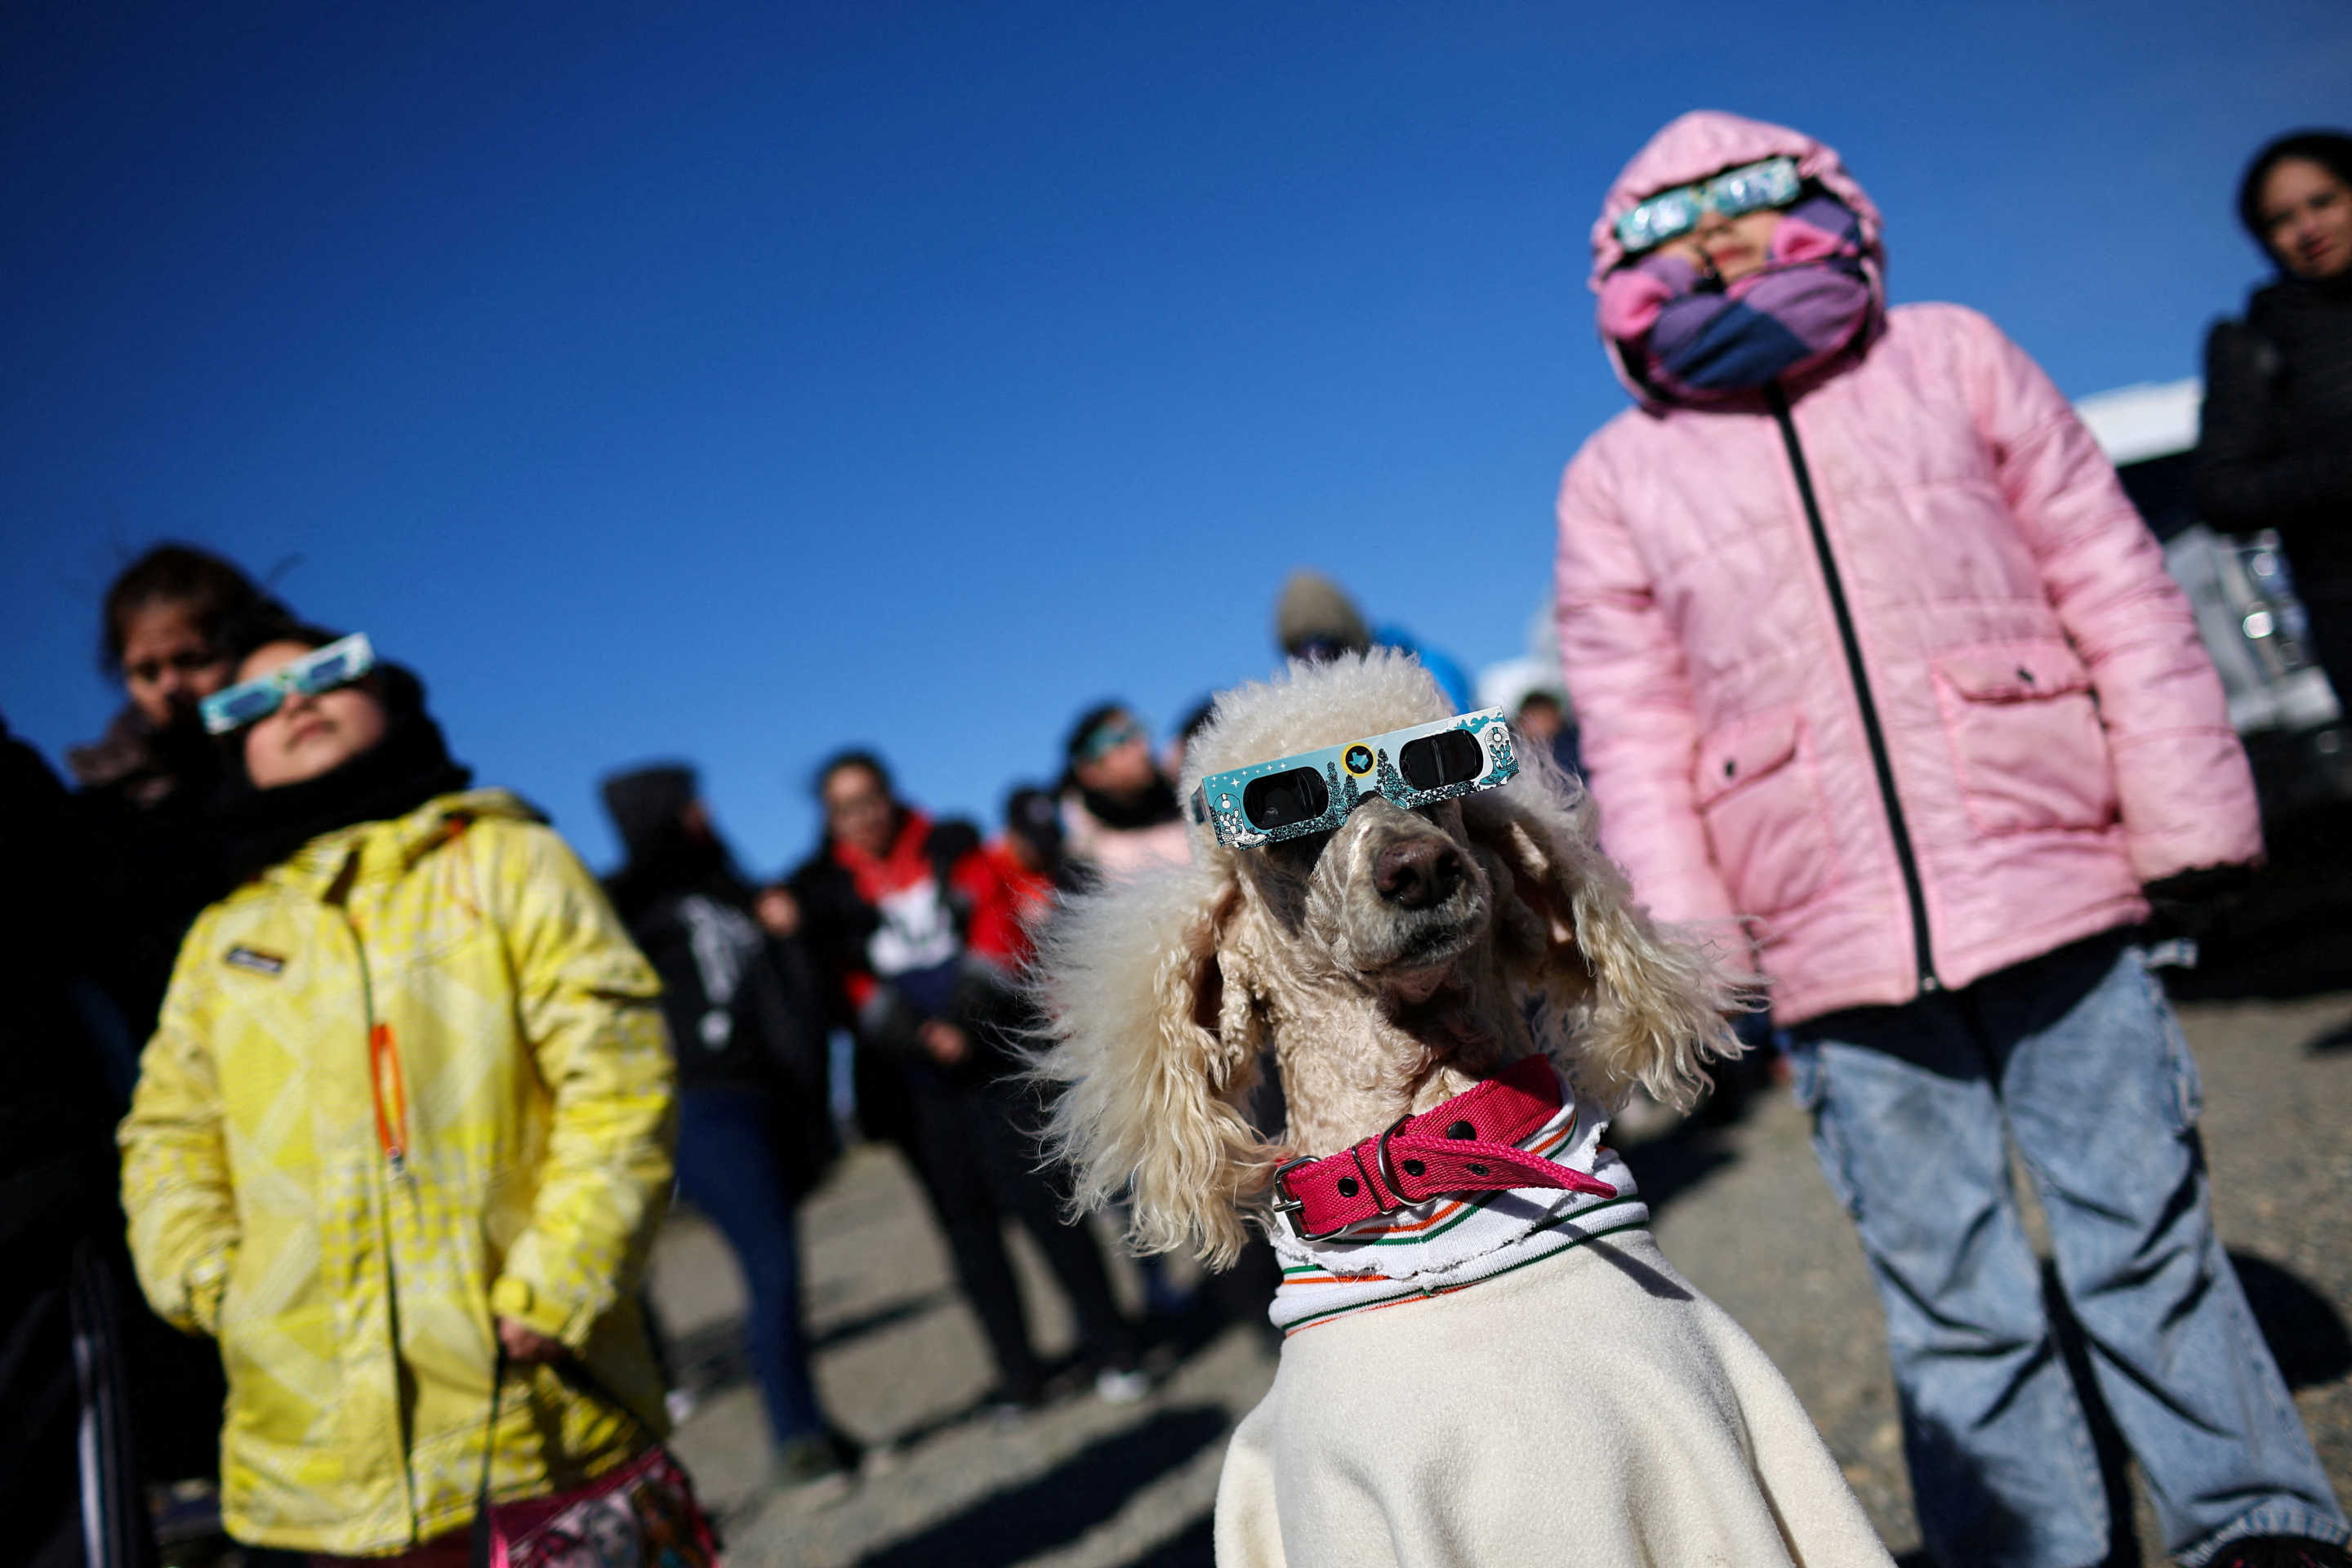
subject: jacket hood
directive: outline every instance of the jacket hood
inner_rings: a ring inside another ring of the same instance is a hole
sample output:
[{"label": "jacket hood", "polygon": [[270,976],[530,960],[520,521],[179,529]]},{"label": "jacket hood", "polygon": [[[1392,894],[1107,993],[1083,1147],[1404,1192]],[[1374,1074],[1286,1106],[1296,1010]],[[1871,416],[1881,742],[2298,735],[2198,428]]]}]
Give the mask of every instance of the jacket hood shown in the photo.
[{"label": "jacket hood", "polygon": [[687,764],[664,763],[607,775],[599,785],[604,803],[629,858],[634,862],[656,855],[684,837],[680,817],[699,794],[697,773]]},{"label": "jacket hood", "polygon": [[[1613,228],[1618,218],[1647,197],[1729,169],[1776,156],[1794,156],[1801,174],[1853,209],[1859,218],[1864,259],[1883,303],[1883,226],[1880,213],[1863,188],[1844,168],[1837,151],[1818,140],[1789,128],[1720,110],[1689,110],[1664,126],[1620,172],[1609,188],[1590,235],[1592,260],[1588,284],[1597,296],[1603,279],[1627,258]],[[1650,402],[1650,395],[1624,366],[1618,346],[1603,334],[1604,349],[1618,377],[1638,398]]]}]

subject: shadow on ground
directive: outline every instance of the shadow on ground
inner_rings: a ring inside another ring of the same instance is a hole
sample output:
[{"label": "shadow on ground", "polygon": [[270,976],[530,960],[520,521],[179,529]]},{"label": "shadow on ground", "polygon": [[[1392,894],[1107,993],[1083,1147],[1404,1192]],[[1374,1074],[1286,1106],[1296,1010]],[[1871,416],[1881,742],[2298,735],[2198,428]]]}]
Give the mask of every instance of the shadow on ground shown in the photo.
[{"label": "shadow on ground", "polygon": [[[1023,1485],[992,1494],[930,1527],[864,1557],[860,1568],[931,1568],[931,1564],[987,1568],[1015,1563],[1066,1544],[1114,1517],[1136,1492],[1179,1468],[1224,1436],[1230,1423],[1225,1412],[1208,1405],[1171,1408],[1100,1442]],[[1202,1526],[1195,1526],[1159,1548],[1144,1561],[1167,1567],[1209,1560],[1194,1549],[1206,1543]]]},{"label": "shadow on ground", "polygon": [[[730,1316],[688,1333],[667,1337],[664,1347],[670,1384],[704,1399],[752,1379],[743,1318]],[[811,1355],[829,1350],[924,1315],[953,1300],[953,1292],[941,1289],[890,1301],[811,1335],[808,1343]]]},{"label": "shadow on ground", "polygon": [[1702,1114],[1684,1119],[1654,1137],[1621,1146],[1635,1184],[1654,1215],[1738,1158],[1729,1147],[1724,1130],[1745,1111],[1745,1105],[1733,1114]]},{"label": "shadow on ground", "polygon": [[2290,1389],[2302,1389],[2331,1383],[2352,1371],[2352,1331],[2321,1293],[2288,1269],[2249,1253],[2232,1251],[2229,1255],[2264,1341]]},{"label": "shadow on ground", "polygon": [[2318,1055],[2337,1051],[2352,1050],[2352,1018],[2342,1023],[2324,1028],[2306,1043],[2304,1048],[2305,1054]]},{"label": "shadow on ground", "polygon": [[1213,1515],[1202,1514],[1184,1530],[1130,1563],[1127,1568],[1214,1568]]}]

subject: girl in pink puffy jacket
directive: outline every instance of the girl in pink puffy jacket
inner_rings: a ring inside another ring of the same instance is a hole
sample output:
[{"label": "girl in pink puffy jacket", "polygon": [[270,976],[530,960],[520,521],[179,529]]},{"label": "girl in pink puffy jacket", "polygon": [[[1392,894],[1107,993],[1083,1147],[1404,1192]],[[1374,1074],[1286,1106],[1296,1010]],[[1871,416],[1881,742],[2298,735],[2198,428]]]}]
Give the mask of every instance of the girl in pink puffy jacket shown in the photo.
[{"label": "girl in pink puffy jacket", "polygon": [[1558,609],[1563,660],[1607,845],[1661,917],[1747,923],[1794,1056],[1823,1172],[1855,1221],[1885,1306],[1921,1526],[1941,1563],[2058,1567],[2103,1560],[2113,1527],[2081,1400],[2056,1347],[2007,1173],[2011,1141],[2032,1174],[2102,1394],[2149,1482],[2168,1552],[2192,1565],[2348,1563],[2346,1524],[2210,1226],[2196,1137],[2196,1069],[2130,932],[2147,915],[2145,885],[2260,857],[2252,782],[2186,602],[2091,437],[2040,369],[1983,317],[1956,305],[1885,306],[1879,215],[1830,148],[1794,131],[1706,111],[1670,123],[1617,177],[1591,234],[1602,340],[1636,403],[1589,440],[1567,469],[1559,503]]}]

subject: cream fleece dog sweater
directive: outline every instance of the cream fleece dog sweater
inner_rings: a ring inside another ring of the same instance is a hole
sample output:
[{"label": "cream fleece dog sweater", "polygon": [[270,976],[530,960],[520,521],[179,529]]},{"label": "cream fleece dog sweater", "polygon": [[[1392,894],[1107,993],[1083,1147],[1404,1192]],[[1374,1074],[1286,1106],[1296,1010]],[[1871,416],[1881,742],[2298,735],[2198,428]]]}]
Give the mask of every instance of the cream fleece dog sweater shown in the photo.
[{"label": "cream fleece dog sweater", "polygon": [[1612,1184],[1614,1196],[1540,1188],[1432,1200],[1310,1243],[1276,1230],[1286,1279],[1271,1315],[1287,1332],[1275,1384],[1231,1440],[1216,1501],[1215,1541],[1220,1568],[1441,1568],[1517,1564],[1612,1568],[1890,1568],[1890,1559],[1793,1392],[1751,1338],[1675,1271],[1656,1247],[1629,1170],[1601,1141],[1605,1122],[1562,1081],[1559,1109],[1519,1146]]},{"label": "cream fleece dog sweater", "polygon": [[1528,1563],[1594,1568],[1891,1568],[1891,1560],[1793,1392],[1746,1331],[1678,1275],[1644,1228],[1603,1237],[1453,1293],[1343,1317],[1293,1334],[1285,1343],[1276,1384],[1231,1439],[1215,1505],[1215,1549],[1220,1568],[1491,1568]]}]

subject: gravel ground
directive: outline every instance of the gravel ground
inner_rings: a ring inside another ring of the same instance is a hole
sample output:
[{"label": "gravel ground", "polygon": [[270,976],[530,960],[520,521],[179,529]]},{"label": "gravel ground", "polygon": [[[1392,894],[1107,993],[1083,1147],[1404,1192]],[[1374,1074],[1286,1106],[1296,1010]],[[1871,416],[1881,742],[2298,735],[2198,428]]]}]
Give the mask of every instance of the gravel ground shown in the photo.
[{"label": "gravel ground", "polygon": [[[976,1408],[990,1379],[978,1328],[954,1292],[945,1251],[896,1156],[871,1147],[856,1152],[803,1213],[821,1392],[847,1429],[887,1448],[850,1497],[818,1508],[777,1496],[767,1482],[764,1427],[741,1362],[740,1285],[730,1258],[705,1225],[683,1215],[667,1226],[656,1252],[654,1291],[686,1383],[704,1394],[675,1444],[723,1521],[733,1562],[793,1567],[1049,1564],[1061,1568],[1209,1563],[1208,1514],[1226,1433],[1271,1380],[1273,1358],[1254,1324],[1180,1334],[1160,1352],[1161,1383],[1142,1403],[1110,1406],[1084,1389],[1009,1427]],[[1812,1166],[1803,1114],[1780,1091],[1765,1091],[1736,1126],[1677,1126],[1629,1149],[1669,1256],[1756,1336],[1790,1378],[1892,1548],[1916,1551],[1878,1315],[1853,1235]],[[2182,1010],[2207,1085],[2204,1129],[2221,1226],[2340,1496],[2352,1495],[2352,1049],[2310,1047],[2352,1023],[2352,993],[2294,1002],[2194,1002]],[[1070,1323],[1023,1237],[1015,1247],[1045,1350],[1066,1348]],[[2151,1544],[2116,1563],[2162,1562]],[[1131,1304],[1139,1294],[1130,1268],[1119,1279]]]}]

